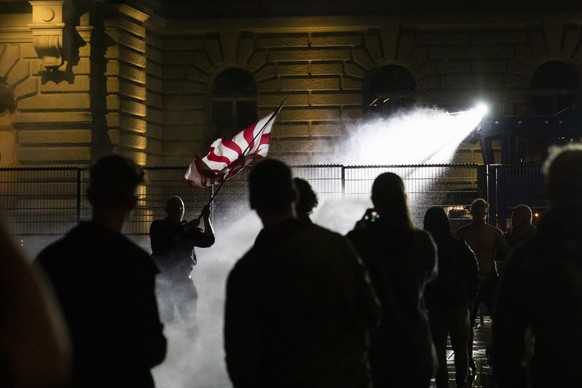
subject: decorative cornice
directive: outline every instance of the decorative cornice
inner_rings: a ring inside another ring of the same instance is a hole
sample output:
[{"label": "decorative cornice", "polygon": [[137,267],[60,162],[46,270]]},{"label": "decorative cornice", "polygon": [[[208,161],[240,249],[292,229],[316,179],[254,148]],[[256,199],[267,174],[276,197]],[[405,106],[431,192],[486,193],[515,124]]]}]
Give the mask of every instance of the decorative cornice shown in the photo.
[{"label": "decorative cornice", "polygon": [[30,31],[31,31],[29,27],[7,27],[5,28],[0,28],[0,43],[27,43],[31,42],[32,38]]}]

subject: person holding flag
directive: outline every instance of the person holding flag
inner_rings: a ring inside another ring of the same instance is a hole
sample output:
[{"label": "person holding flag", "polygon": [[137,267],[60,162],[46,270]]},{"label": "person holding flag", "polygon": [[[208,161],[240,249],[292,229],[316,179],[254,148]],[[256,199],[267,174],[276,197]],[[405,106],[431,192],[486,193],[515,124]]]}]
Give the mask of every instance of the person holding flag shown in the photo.
[{"label": "person holding flag", "polygon": [[[220,184],[198,218],[189,222],[184,221],[184,201],[179,197],[172,197],[167,201],[166,210],[167,218],[153,222],[150,229],[152,256],[159,266],[162,273],[157,280],[157,293],[163,322],[171,322],[174,318],[174,310],[176,306],[181,317],[189,326],[193,333],[196,329],[195,315],[197,300],[197,290],[191,279],[190,274],[196,262],[194,247],[209,247],[215,243],[214,231],[210,220],[210,205],[218,192],[226,180],[233,177],[255,160],[263,159],[267,156],[271,131],[276,117],[284,105],[284,101],[276,110],[254,124],[247,127],[230,140],[219,138],[213,142],[207,155],[202,158],[195,156],[185,175],[186,183],[193,187],[205,188]],[[201,218],[205,229],[198,228]]]},{"label": "person holding flag", "polygon": [[[184,220],[185,208],[183,200],[177,196],[167,199],[165,210],[167,217],[161,220],[154,220],[150,227],[150,234],[152,253],[152,257],[161,271],[156,280],[156,289],[161,317],[164,323],[171,323],[174,319],[174,313],[175,307],[193,336],[196,330],[196,311],[198,295],[197,290],[191,278],[191,273],[197,262],[195,247],[211,247],[215,241],[214,231],[210,219],[210,208],[207,204],[203,209],[200,217],[188,222]],[[198,227],[202,218],[204,229]]]}]

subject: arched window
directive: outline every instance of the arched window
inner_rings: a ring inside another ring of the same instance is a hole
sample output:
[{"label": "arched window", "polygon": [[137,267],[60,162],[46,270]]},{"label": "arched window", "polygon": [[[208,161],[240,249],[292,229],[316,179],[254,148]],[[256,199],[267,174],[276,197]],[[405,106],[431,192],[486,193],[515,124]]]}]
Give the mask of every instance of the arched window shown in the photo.
[{"label": "arched window", "polygon": [[401,66],[397,65],[386,65],[377,70],[368,78],[365,90],[364,100],[367,104],[364,108],[364,113],[371,114],[369,113],[378,114],[384,116],[392,114],[400,110],[408,109],[414,105],[416,97],[416,83],[410,72]]},{"label": "arched window", "polygon": [[565,63],[557,61],[550,61],[540,66],[533,76],[531,83],[531,112],[535,115],[552,115],[566,108],[576,106],[579,102],[580,94],[578,77],[575,68]]},{"label": "arched window", "polygon": [[256,83],[252,75],[248,72],[239,68],[230,68],[220,73],[213,82],[210,101],[211,118],[210,127],[210,137],[213,140],[219,137],[226,138],[230,138],[249,125],[257,121],[257,88]]}]

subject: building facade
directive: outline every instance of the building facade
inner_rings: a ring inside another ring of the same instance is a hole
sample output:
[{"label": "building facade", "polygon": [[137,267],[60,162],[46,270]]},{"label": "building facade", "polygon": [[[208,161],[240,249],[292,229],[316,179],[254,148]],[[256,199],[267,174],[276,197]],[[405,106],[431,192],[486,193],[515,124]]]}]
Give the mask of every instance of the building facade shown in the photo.
[{"label": "building facade", "polygon": [[[420,12],[401,6],[382,6],[373,2],[355,2],[351,7],[328,1],[308,2],[239,2],[235,1],[191,2],[45,0],[27,1],[1,0],[0,5],[0,167],[37,166],[85,166],[100,155],[115,151],[128,155],[144,166],[187,166],[194,154],[204,154],[213,138],[235,135],[242,127],[269,113],[285,100],[285,106],[275,124],[270,155],[298,164],[324,160],[335,144],[359,120],[416,106],[435,107],[452,112],[466,110],[479,100],[487,101],[496,115],[552,114],[565,107],[581,105],[579,80],[582,73],[582,6],[560,0],[549,10],[538,7],[490,8],[470,6],[456,10],[449,2],[430,3]],[[460,147],[453,161],[459,163],[483,163],[479,143],[468,141]]]}]

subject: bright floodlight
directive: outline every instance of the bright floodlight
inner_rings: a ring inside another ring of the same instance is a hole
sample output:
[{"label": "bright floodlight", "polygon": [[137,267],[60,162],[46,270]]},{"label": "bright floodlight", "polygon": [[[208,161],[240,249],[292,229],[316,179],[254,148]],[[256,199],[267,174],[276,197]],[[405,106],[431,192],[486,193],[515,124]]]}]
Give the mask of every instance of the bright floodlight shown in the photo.
[{"label": "bright floodlight", "polygon": [[478,113],[483,117],[484,116],[488,113],[489,109],[489,108],[486,104],[481,102],[482,103],[478,103],[475,108]]}]

